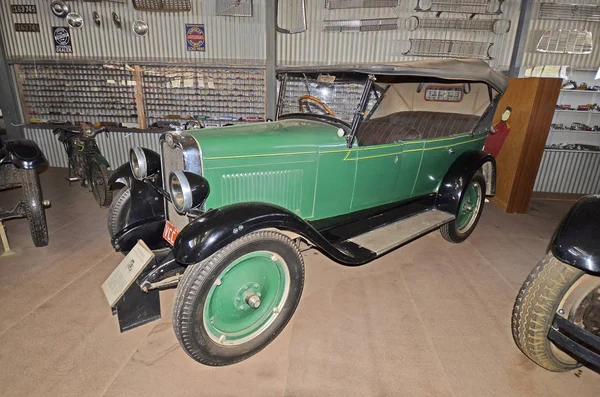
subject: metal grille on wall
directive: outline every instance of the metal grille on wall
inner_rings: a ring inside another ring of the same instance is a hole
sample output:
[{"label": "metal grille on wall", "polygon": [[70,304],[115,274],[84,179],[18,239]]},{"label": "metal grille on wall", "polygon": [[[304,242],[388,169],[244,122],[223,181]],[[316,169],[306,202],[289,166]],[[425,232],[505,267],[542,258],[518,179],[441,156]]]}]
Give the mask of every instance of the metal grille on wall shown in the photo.
[{"label": "metal grille on wall", "polygon": [[[216,1],[191,0],[191,12],[155,12],[135,10],[131,1],[121,3],[72,1],[68,2],[70,9],[82,15],[84,23],[80,29],[70,28],[73,53],[56,53],[52,27],[69,27],[65,18],[57,18],[50,10],[50,0],[12,0],[0,2],[0,27],[8,59],[12,61],[34,60],[38,59],[67,61],[72,60],[134,60],[140,62],[179,62],[223,65],[234,64],[265,65],[265,8],[263,2],[255,2],[251,18],[227,17],[219,16]],[[186,42],[186,24],[205,25],[205,42],[204,51],[189,51]],[[12,14],[9,6],[18,4],[37,5],[37,14]],[[15,23],[39,23],[39,32],[15,32]],[[138,36],[131,30],[135,20],[142,20],[148,24],[148,33],[144,36]],[[112,16],[114,11],[122,22],[120,28],[113,23]],[[94,11],[98,14],[100,26],[94,23]]]},{"label": "metal grille on wall", "polygon": [[573,151],[545,149],[533,190],[537,192],[559,193],[582,194],[596,194],[600,193],[600,152]]},{"label": "metal grille on wall", "polygon": [[[533,0],[533,17],[529,27],[523,60],[522,68],[543,65],[569,65],[572,69],[587,70],[597,70],[600,63],[600,47],[595,45],[590,54],[575,54],[539,52],[536,48],[542,37],[546,32],[567,31],[589,31],[596,38],[600,31],[600,22],[597,17],[600,13],[596,12],[599,4],[597,0],[558,0],[554,1],[542,0]],[[578,11],[573,15],[573,7],[577,7]]]},{"label": "metal grille on wall", "polygon": [[[480,43],[487,49],[488,43],[493,43],[489,56],[494,59],[489,60],[490,65],[498,70],[508,70],[512,54],[516,29],[509,26],[517,26],[520,9],[521,0],[507,0],[502,3],[500,16],[493,10],[491,15],[475,15],[451,13],[419,12],[414,10],[422,2],[418,0],[403,0],[395,7],[382,7],[339,9],[326,8],[326,0],[314,0],[306,2],[307,32],[292,35],[278,34],[278,64],[285,65],[359,63],[378,63],[408,61],[426,58],[427,55],[410,54],[410,41],[425,40],[429,43],[434,42],[465,42]],[[364,31],[356,28],[354,32],[328,29],[332,21],[359,20],[377,20],[387,18],[399,18],[398,30]],[[301,9],[297,0],[280,0],[279,26],[298,26]],[[414,20],[415,15],[419,18],[434,18],[449,22],[440,24],[450,28],[442,29],[421,27],[415,29]],[[493,30],[494,20],[503,19],[502,25]],[[499,2],[491,1],[489,9],[493,9]],[[476,23],[465,23],[470,20],[486,22]],[[474,26],[474,29],[460,29],[466,26]],[[451,53],[441,55],[450,58]],[[486,2],[477,0],[477,4]],[[449,4],[453,1],[445,1]]]}]

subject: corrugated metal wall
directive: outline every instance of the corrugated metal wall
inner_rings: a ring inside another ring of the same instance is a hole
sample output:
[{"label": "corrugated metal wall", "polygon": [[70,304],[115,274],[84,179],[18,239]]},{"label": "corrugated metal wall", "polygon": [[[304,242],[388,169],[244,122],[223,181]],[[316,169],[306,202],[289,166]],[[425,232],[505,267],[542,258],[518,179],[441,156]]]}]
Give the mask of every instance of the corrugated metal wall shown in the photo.
[{"label": "corrugated metal wall", "polygon": [[534,186],[534,191],[541,192],[561,193],[584,194],[596,194],[600,193],[600,152],[565,151],[561,150],[545,150]]},{"label": "corrugated metal wall", "polygon": [[[79,29],[70,28],[73,45],[73,54],[55,54],[52,27],[68,27],[66,20],[57,17],[50,11],[50,0],[13,0],[0,2],[0,27],[4,41],[8,60],[36,59],[77,60],[125,60],[169,62],[182,61],[193,63],[206,63],[221,64],[228,63],[262,65],[265,61],[265,13],[264,0],[254,0],[253,17],[226,17],[216,16],[216,0],[192,0],[192,11],[172,13],[135,11],[130,0],[124,3],[68,1],[71,10],[79,13],[84,19],[84,26]],[[186,51],[185,28],[186,23],[206,25],[206,52]],[[34,4],[38,7],[37,14],[12,14],[9,6],[13,4]],[[14,22],[40,23],[40,33],[27,33],[15,32]],[[132,23],[139,19],[145,21],[149,26],[149,33],[143,37],[136,36],[132,30]],[[120,30],[113,23],[111,17],[113,11],[117,12],[124,24]],[[102,19],[101,27],[97,27],[93,22],[92,15],[93,11],[97,11]]]},{"label": "corrugated metal wall", "polygon": [[[562,20],[557,20],[539,19],[539,7],[542,0],[532,0],[535,1],[533,17],[527,36],[527,40],[522,67],[525,68],[540,65],[569,65],[572,69],[589,70],[597,70],[600,65],[600,45],[598,45],[600,32],[600,22],[593,22]],[[588,30],[592,32],[593,36],[594,47],[592,53],[587,55],[552,54],[536,52],[536,47],[541,37],[545,30],[555,30],[557,29],[567,29]],[[573,3],[593,5],[598,6],[598,0],[556,0],[555,3],[569,4]]]},{"label": "corrugated metal wall", "polygon": [[[160,152],[159,139],[161,133],[147,132],[113,132],[108,135],[104,134],[97,136],[97,142],[102,154],[107,158],[113,170],[129,160],[129,148],[139,146],[148,148],[157,152]],[[52,129],[40,127],[25,127],[24,132],[25,138],[33,140],[38,144],[46,156],[49,162],[51,167],[68,167],[68,161],[66,153],[62,145],[54,135]]]},{"label": "corrugated metal wall", "polygon": [[[510,20],[512,25],[508,34],[495,34],[491,32],[473,32],[418,29],[412,32],[406,29],[406,20],[413,15],[420,17],[434,17],[434,13],[415,12],[414,8],[418,5],[418,0],[400,0],[400,6],[393,8],[379,8],[330,10],[325,8],[325,0],[307,0],[307,14],[308,28],[307,32],[293,35],[278,34],[278,64],[320,64],[393,62],[414,60],[420,58],[402,55],[409,47],[408,39],[452,39],[495,43],[490,52],[494,59],[489,62],[497,70],[508,70],[510,63],[521,4],[521,0],[506,0],[502,6],[503,14],[499,16],[476,15],[475,19],[491,19],[502,18]],[[323,20],[356,19],[368,18],[399,18],[399,31],[364,32],[323,32]],[[278,23],[283,27],[296,27],[300,24],[298,16],[300,0],[283,0]],[[444,13],[439,18],[469,18],[467,14],[452,14]]]}]

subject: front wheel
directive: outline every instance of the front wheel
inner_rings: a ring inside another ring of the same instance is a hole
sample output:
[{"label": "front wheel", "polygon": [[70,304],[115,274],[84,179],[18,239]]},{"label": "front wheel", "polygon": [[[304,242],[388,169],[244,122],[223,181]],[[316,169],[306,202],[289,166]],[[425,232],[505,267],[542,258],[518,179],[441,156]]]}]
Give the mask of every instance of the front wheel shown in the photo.
[{"label": "front wheel", "polygon": [[486,184],[484,176],[478,171],[472,178],[462,195],[457,214],[455,219],[450,222],[443,225],[440,229],[443,238],[452,243],[460,243],[467,239],[475,228],[479,220],[483,210],[485,199],[485,192]]},{"label": "front wheel", "polygon": [[110,205],[112,201],[112,192],[108,186],[108,182],[110,174],[106,166],[103,165],[96,161],[92,161],[90,165],[91,168],[90,173],[91,190],[97,203],[102,207],[106,207]]},{"label": "front wheel", "polygon": [[286,236],[276,231],[257,231],[240,238],[202,262],[188,267],[177,290],[173,310],[173,325],[175,333],[184,351],[195,360],[205,365],[216,366],[230,365],[252,356],[267,346],[283,329],[291,318],[300,300],[304,281],[304,264],[297,246]]},{"label": "front wheel", "polygon": [[557,312],[580,327],[585,329],[600,337],[600,323],[596,315],[600,305],[600,277],[587,275],[582,271],[562,262],[550,253],[542,261],[537,264],[523,284],[517,297],[513,310],[511,326],[513,337],[520,350],[535,363],[548,370],[557,372],[571,370],[581,366],[578,362],[568,355],[557,348],[548,338],[548,333]]},{"label": "front wheel", "polygon": [[49,241],[45,211],[43,204],[43,200],[39,177],[36,170],[23,170],[23,194],[26,216],[28,220],[32,239],[36,247],[40,247],[47,246]]}]

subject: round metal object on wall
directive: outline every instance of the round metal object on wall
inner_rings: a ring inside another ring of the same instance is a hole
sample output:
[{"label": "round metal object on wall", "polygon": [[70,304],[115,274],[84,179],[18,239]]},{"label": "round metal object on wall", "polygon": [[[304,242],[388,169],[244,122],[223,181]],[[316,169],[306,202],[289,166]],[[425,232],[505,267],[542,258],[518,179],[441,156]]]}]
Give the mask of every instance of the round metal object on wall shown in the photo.
[{"label": "round metal object on wall", "polygon": [[54,15],[61,18],[65,18],[69,13],[70,9],[66,2],[62,0],[53,0],[51,4],[51,9]]},{"label": "round metal object on wall", "polygon": [[69,25],[74,28],[80,28],[82,27],[84,23],[83,19],[81,15],[77,13],[72,12],[68,14],[66,18]]},{"label": "round metal object on wall", "polygon": [[122,26],[122,22],[120,17],[116,12],[112,12],[112,19],[114,24],[120,29]]},{"label": "round metal object on wall", "polygon": [[92,13],[94,24],[99,27],[101,26],[101,19],[98,13],[98,12],[95,11]]},{"label": "round metal object on wall", "polygon": [[145,22],[141,20],[137,20],[133,22],[132,29],[135,34],[139,36],[145,36],[148,32],[148,24]]}]

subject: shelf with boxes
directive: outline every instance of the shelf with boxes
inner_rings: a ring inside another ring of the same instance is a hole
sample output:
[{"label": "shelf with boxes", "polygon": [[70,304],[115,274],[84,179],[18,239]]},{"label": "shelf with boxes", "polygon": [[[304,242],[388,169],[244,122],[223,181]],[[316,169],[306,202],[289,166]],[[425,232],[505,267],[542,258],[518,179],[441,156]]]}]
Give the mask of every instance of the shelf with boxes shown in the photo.
[{"label": "shelf with boxes", "polygon": [[50,64],[37,63],[14,65],[26,123],[50,124],[60,122],[86,122],[145,129],[154,126],[162,127],[176,120],[198,119],[208,126],[264,121],[266,108],[264,68],[243,67],[223,68],[191,66],[173,67],[131,65],[125,64],[120,65]]}]

